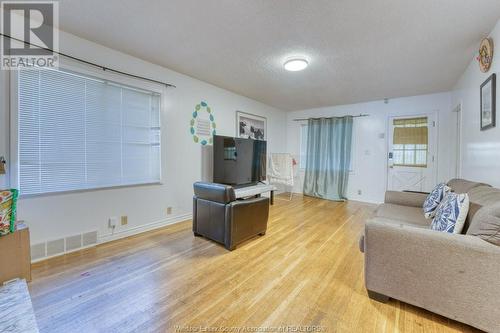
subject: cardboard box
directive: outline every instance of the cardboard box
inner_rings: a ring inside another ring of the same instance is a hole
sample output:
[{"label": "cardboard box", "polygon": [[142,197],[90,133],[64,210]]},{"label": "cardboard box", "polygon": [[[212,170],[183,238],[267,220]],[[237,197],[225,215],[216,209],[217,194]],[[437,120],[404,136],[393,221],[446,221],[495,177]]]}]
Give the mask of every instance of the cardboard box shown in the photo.
[{"label": "cardboard box", "polygon": [[14,232],[0,237],[0,285],[7,281],[18,278],[22,279],[26,279],[26,281],[31,281],[31,264],[30,245],[29,228],[25,225],[19,224]]}]

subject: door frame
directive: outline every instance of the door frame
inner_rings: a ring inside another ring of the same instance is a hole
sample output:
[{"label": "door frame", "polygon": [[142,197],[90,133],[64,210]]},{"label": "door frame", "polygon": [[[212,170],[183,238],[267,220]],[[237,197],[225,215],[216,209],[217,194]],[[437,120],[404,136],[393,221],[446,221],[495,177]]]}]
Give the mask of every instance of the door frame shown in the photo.
[{"label": "door frame", "polygon": [[388,155],[391,150],[390,143],[392,141],[390,137],[391,132],[392,120],[399,118],[408,118],[427,117],[429,122],[434,126],[429,127],[429,146],[432,147],[432,153],[429,151],[428,161],[433,162],[432,180],[436,185],[438,177],[438,154],[439,148],[438,144],[439,128],[439,110],[431,110],[431,111],[419,113],[414,113],[388,114],[386,124],[386,141],[385,164],[386,168],[385,177],[385,190],[387,191],[389,187],[389,160]]},{"label": "door frame", "polygon": [[11,97],[10,84],[11,70],[0,71],[0,91],[5,97],[0,103],[0,107],[3,111],[0,115],[0,131],[1,139],[3,142],[0,146],[0,156],[4,157],[6,161],[6,172],[4,175],[0,175],[0,188],[7,188],[12,187],[11,182],[11,172],[12,168],[11,159],[11,134],[12,130],[11,125]]}]

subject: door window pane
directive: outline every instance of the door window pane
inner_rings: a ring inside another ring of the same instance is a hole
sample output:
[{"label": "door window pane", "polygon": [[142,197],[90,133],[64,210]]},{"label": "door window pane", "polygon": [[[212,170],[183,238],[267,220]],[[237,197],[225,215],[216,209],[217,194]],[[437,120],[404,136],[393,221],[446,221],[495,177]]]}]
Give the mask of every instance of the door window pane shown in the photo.
[{"label": "door window pane", "polygon": [[421,167],[427,167],[428,137],[428,121],[427,117],[420,117],[418,118],[396,119],[393,122],[394,129],[393,140],[393,145],[392,149],[393,153],[393,165],[398,166]]}]

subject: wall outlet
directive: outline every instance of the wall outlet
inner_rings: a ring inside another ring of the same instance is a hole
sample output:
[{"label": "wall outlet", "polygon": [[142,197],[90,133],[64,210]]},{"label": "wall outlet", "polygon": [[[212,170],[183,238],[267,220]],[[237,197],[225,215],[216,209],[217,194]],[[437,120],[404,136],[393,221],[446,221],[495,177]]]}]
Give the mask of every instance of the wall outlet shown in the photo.
[{"label": "wall outlet", "polygon": [[357,193],[358,195],[362,195],[362,190],[360,189],[358,189]]},{"label": "wall outlet", "polygon": [[121,221],[120,219],[121,226],[124,226],[128,224],[128,216],[121,216]]},{"label": "wall outlet", "polygon": [[172,214],[172,207],[167,207],[166,212],[167,212],[167,216],[168,215]]},{"label": "wall outlet", "polygon": [[118,220],[118,218],[116,217],[110,217],[108,221],[108,227],[112,229],[116,228]]}]

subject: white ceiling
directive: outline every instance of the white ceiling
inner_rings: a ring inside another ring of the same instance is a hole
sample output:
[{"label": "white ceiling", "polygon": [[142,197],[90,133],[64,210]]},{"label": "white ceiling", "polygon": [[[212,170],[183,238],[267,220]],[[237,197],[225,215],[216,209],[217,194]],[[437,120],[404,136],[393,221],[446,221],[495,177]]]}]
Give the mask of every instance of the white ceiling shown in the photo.
[{"label": "white ceiling", "polygon": [[[60,0],[60,28],[68,32],[205,81],[237,93],[285,110],[294,110],[437,92],[450,90],[473,57],[480,39],[488,34],[500,16],[500,0],[202,0]],[[282,66],[285,58],[301,54],[309,60],[310,66],[303,72],[286,72]]]}]

